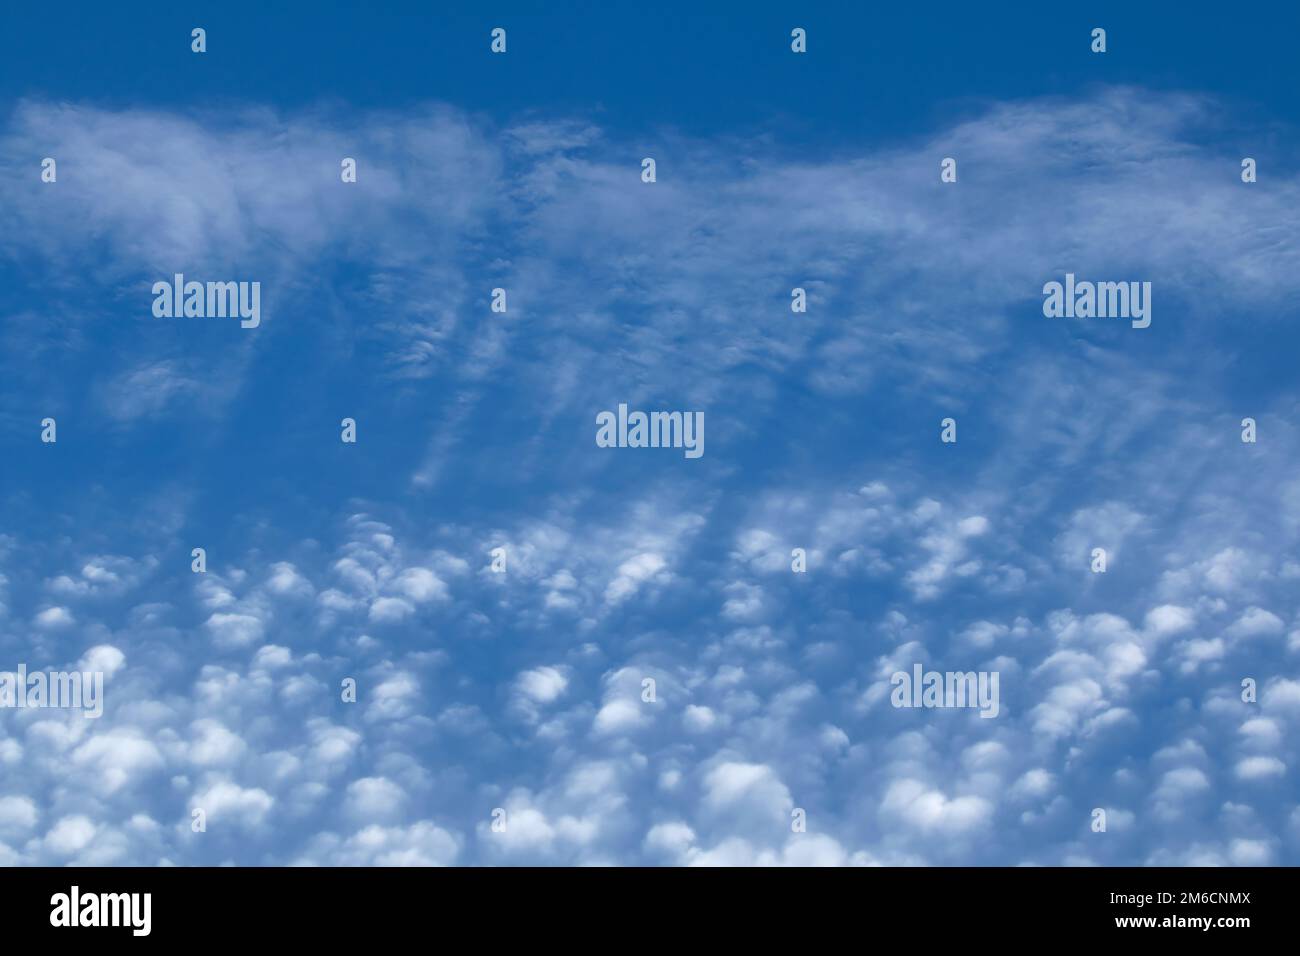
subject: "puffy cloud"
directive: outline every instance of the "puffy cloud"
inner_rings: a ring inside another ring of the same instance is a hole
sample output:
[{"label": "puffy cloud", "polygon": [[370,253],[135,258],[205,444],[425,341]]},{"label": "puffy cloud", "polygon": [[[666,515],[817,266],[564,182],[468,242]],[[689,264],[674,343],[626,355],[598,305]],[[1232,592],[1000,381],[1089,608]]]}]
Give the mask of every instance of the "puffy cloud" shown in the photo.
[{"label": "puffy cloud", "polygon": [[608,603],[618,603],[636,593],[645,582],[653,579],[664,571],[666,563],[662,556],[654,553],[643,553],[630,558],[619,565],[616,575],[606,588],[605,598]]},{"label": "puffy cloud", "polygon": [[216,720],[206,718],[195,722],[192,728],[193,738],[190,747],[190,759],[196,766],[227,766],[235,762],[242,756],[246,749],[244,741]]},{"label": "puffy cloud", "polygon": [[274,805],[275,799],[261,788],[245,788],[230,780],[217,780],[204,789],[194,794],[191,801],[192,806],[205,812],[209,825],[219,823],[223,826],[242,828],[255,827],[263,822]]},{"label": "puffy cloud", "polygon": [[417,603],[423,603],[438,600],[446,600],[449,594],[446,584],[432,571],[426,568],[408,568],[400,574],[393,584],[404,596]]},{"label": "puffy cloud", "polygon": [[534,703],[546,704],[554,702],[563,694],[569,684],[565,668],[545,666],[526,671],[520,674],[517,683],[518,691]]},{"label": "puffy cloud", "polygon": [[35,826],[39,818],[39,812],[34,802],[29,797],[15,796],[0,797],[0,831],[12,831],[23,832],[28,831]]},{"label": "puffy cloud", "polygon": [[103,673],[106,678],[111,678],[125,666],[126,658],[124,653],[118,648],[112,645],[103,644],[95,646],[86,651],[77,664],[77,669],[84,672],[97,673]]},{"label": "puffy cloud", "polygon": [[407,798],[402,788],[393,782],[381,777],[369,777],[355,781],[348,786],[347,793],[348,812],[358,818],[366,820],[388,820],[400,814]]},{"label": "puffy cloud", "polygon": [[1246,757],[1236,764],[1235,773],[1239,779],[1251,781],[1283,776],[1286,772],[1286,765],[1275,757],[1265,756]]},{"label": "puffy cloud", "polygon": [[263,622],[257,617],[251,614],[218,612],[211,615],[206,621],[206,625],[212,636],[214,645],[222,649],[234,649],[246,647],[262,639],[264,632]]},{"label": "puffy cloud", "polygon": [[1285,627],[1283,621],[1271,612],[1258,607],[1250,607],[1228,628],[1225,634],[1234,639],[1259,637],[1277,635],[1281,634]]},{"label": "puffy cloud", "polygon": [[272,593],[282,596],[305,597],[310,598],[314,593],[314,589],[309,581],[301,575],[293,564],[288,562],[276,562],[271,569],[271,575],[267,583],[267,587]]},{"label": "puffy cloud", "polygon": [[389,597],[382,597],[375,600],[370,606],[369,615],[370,620],[377,623],[399,623],[414,613],[415,609],[413,604],[401,598]]},{"label": "puffy cloud", "polygon": [[1147,614],[1145,620],[1146,629],[1158,637],[1165,637],[1185,632],[1195,624],[1195,615],[1189,608],[1166,604],[1152,609]]},{"label": "puffy cloud", "polygon": [[64,607],[55,606],[44,609],[35,615],[33,622],[38,628],[45,630],[56,630],[70,627],[75,623],[75,619],[70,610]]},{"label": "puffy cloud", "polygon": [[138,785],[146,774],[164,766],[164,758],[154,743],[136,731],[129,729],[114,729],[91,736],[73,750],[71,760],[74,766],[90,768],[96,775],[100,786],[110,793],[128,786]]},{"label": "puffy cloud", "polygon": [[950,797],[914,779],[900,779],[892,782],[887,788],[880,805],[880,814],[885,819],[898,822],[926,833],[960,835],[986,826],[993,817],[994,807],[990,801],[980,796],[970,795]]},{"label": "puffy cloud", "polygon": [[652,854],[672,860],[681,859],[695,842],[695,832],[686,824],[679,821],[655,824],[647,833],[644,842],[645,849]]},{"label": "puffy cloud", "polygon": [[78,814],[64,817],[58,820],[45,836],[44,845],[49,852],[59,856],[71,856],[86,848],[96,836],[98,826],[87,816]]},{"label": "puffy cloud", "polygon": [[364,827],[342,840],[333,834],[323,834],[315,840],[308,854],[294,862],[299,865],[318,865],[400,867],[444,866],[455,865],[461,848],[456,835],[425,819],[406,827],[374,825]]}]

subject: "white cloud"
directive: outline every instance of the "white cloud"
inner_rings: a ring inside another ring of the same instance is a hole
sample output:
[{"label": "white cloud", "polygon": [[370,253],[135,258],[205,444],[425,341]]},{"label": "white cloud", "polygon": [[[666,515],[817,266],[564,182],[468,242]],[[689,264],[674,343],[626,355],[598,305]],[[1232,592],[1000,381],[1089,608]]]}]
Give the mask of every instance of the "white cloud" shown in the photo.
[{"label": "white cloud", "polygon": [[34,619],[35,625],[44,630],[55,630],[71,627],[75,622],[75,618],[69,609],[57,606],[44,609],[37,614]]},{"label": "white cloud", "polygon": [[606,588],[605,598],[608,603],[618,603],[635,594],[643,584],[661,574],[667,566],[662,556],[652,553],[643,553],[625,561],[619,566],[615,577]]},{"label": "white cloud", "polygon": [[314,589],[308,580],[300,574],[295,566],[288,562],[276,562],[271,569],[272,573],[267,583],[267,587],[272,593],[282,596],[286,596],[310,598],[314,595]]},{"label": "white cloud", "polygon": [[1286,765],[1275,757],[1267,756],[1256,756],[1242,759],[1236,764],[1235,773],[1239,779],[1251,781],[1283,776],[1286,772]]},{"label": "white cloud", "polygon": [[264,625],[258,617],[244,613],[229,613],[219,612],[213,614],[207,619],[206,624],[216,646],[223,649],[243,648],[262,639],[264,632]]},{"label": "white cloud", "polygon": [[191,807],[204,810],[210,827],[217,825],[243,828],[259,826],[275,804],[274,798],[261,788],[245,788],[230,780],[218,780],[202,790],[195,793],[191,799]]},{"label": "white cloud", "polygon": [[360,819],[375,821],[390,820],[400,814],[408,797],[401,787],[392,781],[382,777],[368,777],[352,782],[347,789],[348,812]]},{"label": "white cloud", "polygon": [[992,818],[994,807],[990,801],[980,796],[970,795],[949,797],[915,779],[900,779],[890,783],[880,804],[880,813],[883,819],[900,822],[923,832],[958,835],[985,827]]}]

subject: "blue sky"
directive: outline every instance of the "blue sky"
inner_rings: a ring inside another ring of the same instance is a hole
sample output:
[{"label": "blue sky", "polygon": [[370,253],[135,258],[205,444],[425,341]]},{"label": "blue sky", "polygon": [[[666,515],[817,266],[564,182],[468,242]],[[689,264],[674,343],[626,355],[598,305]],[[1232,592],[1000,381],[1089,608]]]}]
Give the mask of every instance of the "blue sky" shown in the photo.
[{"label": "blue sky", "polygon": [[[105,715],[0,708],[0,864],[1295,864],[1300,857],[1296,725],[1300,718],[1300,490],[1294,360],[1300,286],[1296,15],[1281,4],[1230,17],[1200,5],[1097,5],[1072,13],[1028,5],[1001,13],[749,4],[705,17],[687,6],[523,5],[434,13],[415,3],[342,9],[228,4],[6,11],[0,24],[0,657],[0,667],[105,672]],[[151,285],[180,271],[191,279],[260,281],[263,323],[153,317]],[[1044,317],[1042,286],[1065,276],[1152,282],[1152,324]],[[706,453],[596,447],[595,415],[618,407],[705,412]],[[891,708],[890,674],[912,667],[1000,674],[1001,712]],[[507,54],[487,51],[494,26],[508,30]],[[789,51],[794,26],[808,30],[808,54]],[[939,182],[942,158],[958,159],[958,182]],[[189,51],[194,26],[207,29],[208,53]],[[340,182],[341,158],[357,159],[357,183]],[[1108,52],[1088,51],[1095,26],[1107,29]],[[808,312],[790,312],[793,287],[808,290]],[[1258,182],[1241,182],[1241,158],[1257,159]],[[791,573],[791,549],[807,550],[808,573]],[[957,419],[958,442],[939,442],[944,417]],[[339,441],[342,418],[357,420],[357,443]],[[1258,421],[1258,442],[1240,441],[1242,418]],[[40,442],[44,417],[57,419],[57,443]],[[207,573],[190,572],[194,547],[207,549]],[[58,160],[57,183],[40,181],[45,156]],[[1107,549],[1107,573],[1089,571],[1095,547]]]}]

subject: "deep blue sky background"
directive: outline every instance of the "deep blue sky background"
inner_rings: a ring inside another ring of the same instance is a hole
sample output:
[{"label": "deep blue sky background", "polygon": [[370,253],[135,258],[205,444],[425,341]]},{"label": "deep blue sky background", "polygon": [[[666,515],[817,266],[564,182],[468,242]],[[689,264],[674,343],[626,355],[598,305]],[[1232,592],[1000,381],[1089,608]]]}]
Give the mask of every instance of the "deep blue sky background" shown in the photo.
[{"label": "deep blue sky background", "polygon": [[[1009,10],[793,5],[466,5],[157,4],[5,9],[0,38],[0,667],[94,666],[110,672],[106,717],[0,711],[0,863],[1189,863],[1294,863],[1300,850],[1297,778],[1300,486],[1294,474],[1300,254],[1295,7],[1165,4],[1016,5]],[[914,663],[1002,673],[1000,717],[889,708],[889,673]],[[149,286],[179,270],[190,278],[261,280],[264,324],[153,318]],[[595,414],[618,406],[706,412],[706,455],[596,448]],[[1154,324],[1044,318],[1040,287],[1064,275],[1154,283]],[[516,821],[505,836],[484,829],[497,805]],[[487,52],[492,27],[510,31],[506,56]],[[340,157],[358,158],[359,182],[339,183]],[[959,158],[958,184],[938,182],[943,156]],[[789,313],[793,286],[809,288],[809,313]],[[494,546],[511,553],[506,576],[486,568]],[[1092,547],[1108,548],[1108,573],[1087,572]],[[342,417],[358,419],[358,445],[337,440]],[[808,29],[808,55],[789,52],[791,27]],[[957,445],[938,442],[940,419],[959,420]],[[194,546],[209,549],[208,575],[189,573]],[[510,292],[506,317],[487,309],[496,285]],[[809,574],[790,573],[792,547],[809,550]],[[38,442],[44,416],[58,418],[58,444]],[[1260,443],[1239,442],[1245,415],[1259,420]],[[358,678],[358,704],[338,700],[343,676]],[[1091,27],[1108,29],[1108,53],[1089,52]],[[59,183],[39,182],[45,155],[59,159]],[[1259,183],[1240,182],[1241,157],[1258,159]],[[190,53],[191,27],[207,28],[208,53]],[[789,833],[794,806],[808,810],[809,833]],[[659,182],[638,181],[645,155],[657,157]],[[1087,828],[1096,806],[1111,813],[1106,835]],[[208,809],[208,833],[189,830],[193,807]],[[1244,676],[1260,683],[1259,702],[1239,700]],[[659,703],[640,702],[644,677],[658,680]]]},{"label": "deep blue sky background", "polygon": [[[82,98],[90,91],[105,104],[191,109],[233,102],[269,103],[292,109],[335,98],[358,108],[399,109],[434,98],[498,117],[530,110],[595,112],[604,126],[631,131],[670,126],[700,137],[765,129],[800,149],[846,148],[923,132],[956,114],[969,100],[1076,94],[1098,83],[1134,83],[1158,90],[1203,90],[1230,96],[1280,117],[1295,113],[1294,92],[1300,72],[1291,48],[1292,5],[1264,3],[1245,11],[1207,3],[1010,4],[994,9],[955,5],[913,10],[898,4],[865,9],[846,4],[724,3],[704,12],[673,4],[323,4],[313,10],[293,3],[131,3],[127,9],[74,4],[62,18],[32,4],[7,10],[1,43],[0,95]],[[482,55],[481,36],[500,24],[511,28],[511,55],[503,61]],[[206,59],[197,61],[171,38],[203,24],[213,39]],[[792,62],[786,40],[792,23],[809,29],[814,57]],[[1112,37],[1106,57],[1094,57],[1077,37],[1103,25]]]}]

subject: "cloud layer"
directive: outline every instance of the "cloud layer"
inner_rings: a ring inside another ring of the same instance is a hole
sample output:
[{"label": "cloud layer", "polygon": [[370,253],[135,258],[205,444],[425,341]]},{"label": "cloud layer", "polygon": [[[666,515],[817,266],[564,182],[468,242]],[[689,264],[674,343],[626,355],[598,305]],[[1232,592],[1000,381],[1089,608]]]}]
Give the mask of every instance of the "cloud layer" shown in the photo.
[{"label": "cloud layer", "polygon": [[[407,114],[214,110],[199,116],[43,102],[19,103],[0,127],[4,356],[0,434],[13,451],[0,499],[17,519],[0,539],[0,668],[86,668],[106,673],[105,715],[0,709],[0,863],[113,864],[1276,864],[1300,859],[1300,808],[1295,800],[1300,492],[1291,380],[1266,374],[1300,299],[1299,188],[1279,171],[1244,186],[1215,102],[1115,87],[1082,99],[996,103],[919,141],[843,155],[795,156],[773,141],[625,143],[587,118],[530,119],[499,127],[440,105]],[[262,328],[152,318],[148,286],[173,273],[264,283]],[[705,458],[595,447],[595,414],[618,405],[705,410],[710,438]],[[1041,285],[1067,273],[1154,283],[1153,324],[1043,318]],[[1001,714],[891,708],[889,676],[912,666],[1001,673]],[[41,446],[37,421],[58,418],[59,444]],[[60,161],[55,186],[33,174],[44,155]],[[939,184],[942,157],[959,158],[958,184]],[[357,445],[338,442],[341,417],[358,420]],[[358,183],[339,182],[341,158],[357,158]],[[807,314],[789,311],[793,286],[809,290]],[[658,183],[639,181],[646,152],[657,157]],[[1242,417],[1258,420],[1259,443],[1240,442]],[[938,441],[945,416],[958,420],[957,444]],[[489,311],[494,287],[508,290],[509,312]],[[193,547],[207,549],[207,573],[190,572]],[[1106,574],[1088,570],[1095,547],[1108,550]]]}]

